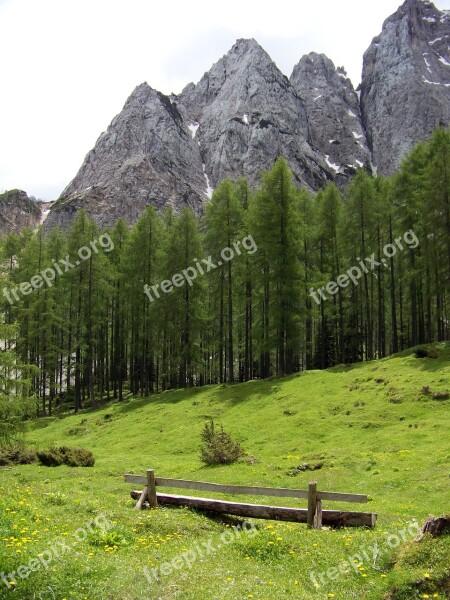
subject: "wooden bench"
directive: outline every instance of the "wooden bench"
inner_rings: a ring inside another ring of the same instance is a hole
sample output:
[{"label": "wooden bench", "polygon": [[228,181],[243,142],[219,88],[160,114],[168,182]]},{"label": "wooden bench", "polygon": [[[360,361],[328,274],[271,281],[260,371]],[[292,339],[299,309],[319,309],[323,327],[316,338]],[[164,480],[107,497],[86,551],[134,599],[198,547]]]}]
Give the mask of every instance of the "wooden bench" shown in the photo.
[{"label": "wooden bench", "polygon": [[[135,509],[142,509],[147,502],[150,508],[155,508],[159,505],[187,506],[195,509],[239,516],[303,523],[307,523],[310,528],[320,529],[323,525],[335,527],[340,526],[361,526],[374,527],[377,519],[377,513],[339,511],[335,510],[322,510],[322,500],[349,502],[354,503],[367,503],[368,499],[366,495],[318,491],[316,482],[311,482],[307,491],[297,489],[256,487],[252,486],[240,486],[155,477],[154,470],[148,469],[145,476],[130,474],[125,474],[125,483],[144,484],[145,488],[141,491],[131,491],[131,497],[138,500]],[[305,498],[308,502],[308,508],[306,509],[243,503],[191,496],[177,495],[156,492],[156,487],[166,487],[229,494],[239,494],[291,498]]]}]

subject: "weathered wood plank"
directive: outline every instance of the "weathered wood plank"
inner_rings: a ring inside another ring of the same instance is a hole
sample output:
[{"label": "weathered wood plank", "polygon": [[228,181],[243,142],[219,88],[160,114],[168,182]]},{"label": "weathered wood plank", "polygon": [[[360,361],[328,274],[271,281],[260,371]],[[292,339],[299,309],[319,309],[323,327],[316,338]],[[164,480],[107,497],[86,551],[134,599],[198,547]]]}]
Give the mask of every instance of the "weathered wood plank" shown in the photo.
[{"label": "weathered wood plank", "polygon": [[270,488],[255,486],[247,486],[220,484],[194,481],[163,478],[156,478],[156,485],[163,487],[170,487],[182,489],[189,489],[201,491],[206,491],[229,494],[252,495],[259,495],[275,497],[307,498],[308,494],[305,490],[282,488]]},{"label": "weathered wood plank", "polygon": [[[229,514],[247,517],[252,517],[265,519],[307,523],[308,509],[302,509],[232,502],[194,497],[157,493],[158,503],[163,505],[187,506],[192,508],[225,514]],[[322,510],[322,524],[330,526],[363,526],[374,527],[378,515],[373,513],[351,512],[342,511]]]},{"label": "weathered wood plank", "polygon": [[341,501],[345,502],[354,503],[367,503],[368,499],[367,495],[341,493],[337,492],[317,491],[317,498],[321,500]]},{"label": "weathered wood plank", "polygon": [[306,523],[307,517],[307,509],[301,509],[280,507],[215,500],[203,498],[163,494],[157,493],[159,505],[189,506],[187,507],[203,510],[246,517],[251,517],[274,520],[293,521],[295,522]]},{"label": "weathered wood plank", "polygon": [[[176,479],[155,477],[155,485],[162,487],[171,487],[181,489],[188,489],[202,491],[209,491],[219,493],[257,495],[275,497],[308,498],[308,491],[304,490],[285,488],[271,488],[251,486],[241,486],[220,484]],[[367,495],[339,493],[335,492],[317,491],[317,499],[358,503],[367,503]],[[147,480],[146,476],[130,474],[125,474],[125,482],[147,485]]]},{"label": "weathered wood plank", "polygon": [[139,475],[131,474],[125,474],[124,479],[125,483],[133,483],[146,485],[147,483],[147,478],[148,477]]}]

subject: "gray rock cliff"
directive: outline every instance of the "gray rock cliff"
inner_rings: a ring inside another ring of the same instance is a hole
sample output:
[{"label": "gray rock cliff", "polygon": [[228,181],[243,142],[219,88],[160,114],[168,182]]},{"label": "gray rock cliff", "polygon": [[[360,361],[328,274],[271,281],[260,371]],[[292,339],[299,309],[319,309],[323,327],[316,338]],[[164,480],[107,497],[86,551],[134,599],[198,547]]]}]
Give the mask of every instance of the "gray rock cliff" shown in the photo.
[{"label": "gray rock cliff", "polygon": [[450,32],[450,11],[439,11],[431,2],[420,0],[406,0],[398,10],[384,22],[381,34],[373,40],[364,57],[361,91],[361,111],[373,157],[373,162],[378,168],[380,173],[386,175],[393,173],[406,153],[419,141],[427,138],[437,126],[448,126],[450,122],[450,56],[449,52]]},{"label": "gray rock cliff", "polygon": [[230,51],[207,72],[197,85],[189,84],[178,98],[186,122],[193,128],[199,126],[195,134],[211,185],[216,186],[223,177],[234,178],[245,175],[253,185],[258,182],[261,172],[271,167],[277,158],[282,155],[287,159],[298,183],[310,189],[317,189],[333,178],[333,171],[326,163],[325,159],[312,148],[305,103],[285,76],[256,41],[242,39],[237,41]]},{"label": "gray rock cliff", "polygon": [[71,222],[77,210],[83,208],[102,226],[111,226],[122,216],[131,224],[136,220],[149,204],[160,210],[170,205],[178,209],[183,206],[188,206],[198,213],[202,210],[203,200],[206,196],[206,184],[199,149],[182,119],[175,102],[144,83],[137,87],[127,101],[121,113],[113,119],[107,131],[100,136],[93,150],[88,153],[77,175],[54,205],[46,221],[46,228],[58,224],[64,227]]},{"label": "gray rock cliff", "polygon": [[335,172],[336,183],[343,183],[361,167],[370,168],[371,159],[361,118],[358,96],[343,67],[336,69],[332,61],[323,54],[311,53],[304,56],[294,68],[290,80],[297,93],[305,102],[312,144],[325,158],[327,163]]},{"label": "gray rock cliff", "polygon": [[259,184],[261,172],[270,168],[281,154],[287,159],[298,185],[314,191],[333,181],[343,186],[358,168],[363,167],[385,174],[394,172],[401,160],[417,141],[426,139],[438,125],[448,126],[450,118],[450,15],[426,0],[408,0],[386,21],[381,33],[365,52],[360,100],[343,68],[337,68],[326,56],[313,53],[303,57],[295,67],[289,80],[256,41],[240,39],[196,84],[190,82],[179,95],[165,96],[145,83],[137,87],[86,158],[77,175],[54,204],[45,222],[46,229],[55,225],[68,226],[81,207],[102,226],[112,226],[121,216],[132,225],[149,204],[160,210],[169,206],[178,212],[186,205],[201,215],[205,203],[222,178],[246,176],[252,185]]},{"label": "gray rock cliff", "polygon": [[34,228],[41,222],[41,208],[37,202],[28,196],[26,192],[21,190],[15,189],[0,194],[0,234],[5,235],[12,232],[17,234],[23,229],[27,227]]},{"label": "gray rock cliff", "polygon": [[262,48],[253,40],[238,40],[231,50],[206,73],[197,85],[189,84],[179,96],[167,97],[144,84],[137,87],[122,110],[86,157],[81,169],[54,205],[46,222],[46,227],[69,225],[77,211],[82,208],[102,226],[111,226],[122,216],[130,224],[136,221],[147,205],[153,205],[159,210],[171,205],[177,211],[186,205],[201,213],[205,202],[221,179],[246,176],[252,185],[258,183],[262,171],[270,168],[281,154],[287,159],[299,184],[313,191],[333,180],[335,173],[324,157],[311,146],[309,126],[304,101]]}]

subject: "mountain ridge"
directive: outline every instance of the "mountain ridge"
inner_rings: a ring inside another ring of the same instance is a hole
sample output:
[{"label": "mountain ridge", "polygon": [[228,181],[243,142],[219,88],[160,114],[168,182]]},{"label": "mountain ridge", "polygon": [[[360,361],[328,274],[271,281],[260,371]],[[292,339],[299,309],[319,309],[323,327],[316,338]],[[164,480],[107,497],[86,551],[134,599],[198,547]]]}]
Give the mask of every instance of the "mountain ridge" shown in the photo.
[{"label": "mountain ridge", "polygon": [[450,11],[440,11],[428,0],[406,0],[396,12],[385,20],[380,34],[373,39],[363,58],[363,74],[361,86],[361,112],[373,161],[384,175],[391,175],[400,164],[401,160],[414,144],[429,136],[437,126],[447,127],[450,121],[450,59],[449,52],[450,30]]},{"label": "mountain ridge", "polygon": [[240,38],[197,82],[187,84],[179,94],[165,95],[144,83],[136,87],[119,113],[88,154],[77,174],[54,205],[46,222],[48,228],[55,225],[68,226],[77,210],[84,208],[101,226],[111,226],[122,216],[132,225],[148,204],[160,211],[170,207],[179,212],[185,205],[201,215],[205,203],[221,179],[246,177],[251,185],[257,184],[262,171],[269,169],[280,155],[284,155],[299,186],[314,192],[333,181],[341,188],[360,167],[388,176],[397,168],[402,158],[416,142],[429,136],[436,126],[448,126],[450,119],[450,58],[448,53],[450,34],[450,16],[425,0],[407,0],[384,23],[380,35],[375,37],[365,53],[361,85],[356,91],[342,66],[337,68],[328,57],[313,52],[301,58],[288,79],[255,39]]}]

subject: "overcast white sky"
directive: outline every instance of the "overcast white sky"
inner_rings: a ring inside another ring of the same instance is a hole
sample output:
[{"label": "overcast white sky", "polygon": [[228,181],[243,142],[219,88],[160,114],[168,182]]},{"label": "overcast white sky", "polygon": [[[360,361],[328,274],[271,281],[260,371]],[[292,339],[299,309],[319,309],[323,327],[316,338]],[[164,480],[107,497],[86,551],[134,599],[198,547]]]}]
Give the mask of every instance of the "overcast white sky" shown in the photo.
[{"label": "overcast white sky", "polygon": [[[321,0],[317,2],[302,0],[278,0],[274,2],[231,0],[219,3],[200,0],[0,0],[0,54],[2,61],[0,84],[0,190],[19,188],[46,200],[55,199],[78,171],[86,154],[122,107],[135,86],[144,81],[164,93],[178,93],[190,81],[197,82],[213,63],[229,50],[238,37],[255,37],[287,76],[303,54],[313,51],[326,53],[337,66],[345,66],[356,88],[360,81],[363,54],[373,37],[379,34],[383,21],[399,7],[403,0]],[[438,0],[437,7],[450,10],[450,0]]]}]

